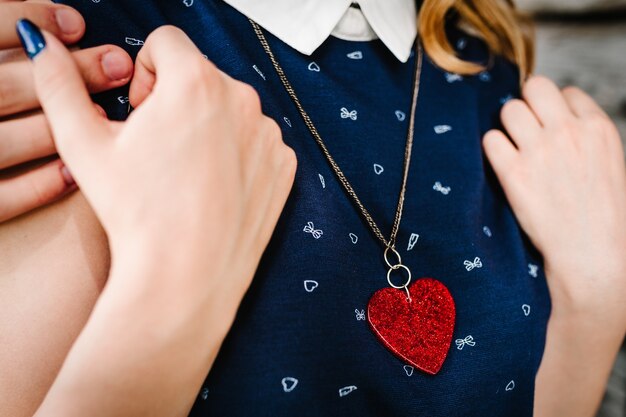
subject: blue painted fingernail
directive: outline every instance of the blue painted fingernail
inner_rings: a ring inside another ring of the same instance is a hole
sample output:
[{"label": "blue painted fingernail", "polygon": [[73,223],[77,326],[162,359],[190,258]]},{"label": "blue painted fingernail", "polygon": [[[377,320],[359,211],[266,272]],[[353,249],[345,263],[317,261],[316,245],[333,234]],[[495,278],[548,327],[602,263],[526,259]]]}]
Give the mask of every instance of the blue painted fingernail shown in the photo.
[{"label": "blue painted fingernail", "polygon": [[41,32],[37,26],[27,19],[20,19],[17,23],[16,28],[25,52],[32,61],[46,46],[45,40]]}]

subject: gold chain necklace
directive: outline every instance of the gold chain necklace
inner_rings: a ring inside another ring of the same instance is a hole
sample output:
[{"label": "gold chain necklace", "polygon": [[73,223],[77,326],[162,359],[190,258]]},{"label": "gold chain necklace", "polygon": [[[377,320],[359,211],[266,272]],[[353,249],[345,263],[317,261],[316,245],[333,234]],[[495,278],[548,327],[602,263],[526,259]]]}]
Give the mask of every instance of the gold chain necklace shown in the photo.
[{"label": "gold chain necklace", "polygon": [[[437,372],[443,363],[450,345],[455,315],[454,304],[446,287],[441,283],[431,278],[420,279],[409,289],[411,281],[411,270],[402,261],[400,254],[395,248],[396,240],[402,216],[412,150],[417,102],[419,92],[423,55],[420,39],[416,39],[415,46],[417,55],[413,83],[413,91],[410,116],[404,158],[402,183],[390,238],[387,240],[374,220],[362,203],[348,180],[330,153],[309,116],[303,107],[292,86],[275,56],[260,26],[250,18],[251,25],[283,85],[344,189],[358,209],[374,234],[384,245],[383,257],[388,267],[387,280],[390,286],[395,289],[402,289],[406,292],[405,303],[409,308],[398,308],[397,292],[387,288],[376,292],[368,304],[368,319],[373,331],[385,346],[402,359],[414,366],[433,374]],[[402,322],[409,321],[415,322],[415,316],[432,316],[433,313],[441,315],[443,319],[434,321],[435,337],[422,329],[412,332]],[[408,274],[404,285],[395,285],[391,279],[391,272],[403,269]],[[397,264],[389,261],[389,252],[396,256]],[[412,303],[412,294],[420,297],[419,303]],[[424,353],[420,351],[420,346],[427,349]],[[409,336],[396,333],[406,333],[408,329]]]},{"label": "gold chain necklace", "polygon": [[[419,93],[420,79],[423,55],[419,38],[416,42],[417,56],[416,69],[413,84],[413,93],[408,131],[405,150],[403,177],[395,216],[389,240],[385,238],[380,229],[368,211],[364,206],[346,177],[330,153],[315,126],[301,104],[299,99],[269,45],[259,25],[254,20],[249,19],[260,42],[271,61],[282,83],[301,115],[304,121],[326,158],[343,187],[360,211],[362,215],[376,237],[381,241],[385,248],[384,255],[385,261],[389,267],[388,276],[389,283],[392,287],[405,290],[410,300],[408,289],[411,279],[411,273],[408,267],[402,264],[401,257],[395,247],[396,239],[401,220],[411,159],[417,101]],[[401,286],[397,286],[391,282],[391,271],[403,268],[408,274],[408,278],[405,284]],[[394,265],[388,260],[390,250],[397,258],[398,262]]]}]

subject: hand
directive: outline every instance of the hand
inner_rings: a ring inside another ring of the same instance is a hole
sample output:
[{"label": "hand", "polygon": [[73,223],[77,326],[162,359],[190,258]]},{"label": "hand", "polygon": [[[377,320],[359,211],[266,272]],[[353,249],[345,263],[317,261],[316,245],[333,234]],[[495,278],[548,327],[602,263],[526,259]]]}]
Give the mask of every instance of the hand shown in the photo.
[{"label": "hand", "polygon": [[[45,116],[40,110],[33,82],[31,67],[19,45],[15,27],[17,19],[26,17],[58,36],[64,43],[73,44],[83,36],[85,24],[79,13],[70,7],[41,2],[0,0],[0,223],[51,202],[75,189],[72,177],[55,155],[56,151]],[[121,48],[109,45],[74,52],[72,55],[90,91],[95,93],[124,85],[131,79],[133,65],[131,59]]]},{"label": "hand", "polygon": [[484,138],[484,148],[521,226],[544,257],[546,273],[555,311],[567,307],[618,320],[621,326],[625,326],[626,308],[623,297],[626,292],[626,175],[623,150],[617,129],[600,107],[584,92],[572,86],[561,91],[548,79],[536,76],[528,80],[523,89],[523,100],[510,100],[501,111],[502,122],[512,141],[499,130],[488,131]]},{"label": "hand", "polygon": [[[186,415],[235,316],[239,304],[250,283],[291,188],[297,166],[294,152],[283,143],[279,126],[261,113],[260,99],[252,87],[227,76],[206,59],[179,29],[164,26],[150,35],[139,54],[129,96],[135,109],[126,122],[110,122],[100,117],[91,102],[74,62],[58,40],[46,33],[47,46],[37,54],[39,48],[32,48],[36,86],[60,153],[109,236],[112,256],[112,270],[104,291],[72,349],[37,415],[74,415]],[[22,23],[21,30],[36,46],[41,41],[36,29]],[[150,384],[142,383],[148,374]]]},{"label": "hand", "polygon": [[[71,171],[109,236],[114,267],[130,259],[134,264],[139,258],[152,265],[159,259],[159,268],[167,268],[168,262],[177,272],[162,283],[161,291],[169,297],[177,294],[209,296],[221,287],[220,303],[234,313],[267,244],[292,185],[296,162],[294,152],[283,143],[280,129],[274,121],[262,114],[258,96],[252,87],[229,77],[204,58],[184,33],[174,27],[164,27],[151,34],[139,54],[130,91],[130,101],[136,109],[125,123],[105,121],[93,106],[74,62],[56,38],[46,35],[47,46],[34,60],[36,87],[44,110],[49,119],[59,153]],[[209,276],[227,276],[229,281],[206,281]],[[115,285],[113,273],[108,285]]]}]

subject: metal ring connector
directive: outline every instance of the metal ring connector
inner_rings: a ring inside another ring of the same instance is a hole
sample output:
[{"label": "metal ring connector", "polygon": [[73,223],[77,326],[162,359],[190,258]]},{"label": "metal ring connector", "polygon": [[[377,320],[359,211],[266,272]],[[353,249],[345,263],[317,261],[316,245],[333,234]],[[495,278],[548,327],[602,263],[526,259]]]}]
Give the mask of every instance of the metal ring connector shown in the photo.
[{"label": "metal ring connector", "polygon": [[[387,279],[390,286],[397,289],[407,289],[411,281],[411,272],[409,268],[404,265],[400,264],[399,264],[392,266],[388,271],[387,275]],[[391,280],[391,272],[399,269],[402,268],[407,271],[408,275],[408,277],[406,281],[403,285],[399,286],[395,285]]]},{"label": "metal ring connector", "polygon": [[[384,252],[384,259],[389,268],[393,269],[397,269],[398,265],[403,266],[402,263],[401,255],[399,253],[395,248],[391,246],[387,246]],[[397,257],[398,261],[396,264],[392,264],[388,259],[388,253],[390,249],[396,257]]]}]

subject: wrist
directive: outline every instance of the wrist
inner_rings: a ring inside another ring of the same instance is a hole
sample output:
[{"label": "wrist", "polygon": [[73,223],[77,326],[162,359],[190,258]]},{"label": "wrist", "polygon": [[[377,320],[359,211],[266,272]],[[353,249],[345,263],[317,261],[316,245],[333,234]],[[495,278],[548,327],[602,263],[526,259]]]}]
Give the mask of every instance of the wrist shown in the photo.
[{"label": "wrist", "polygon": [[183,249],[172,253],[171,247],[165,248],[147,242],[147,244],[126,245],[123,252],[112,251],[112,262],[110,276],[100,301],[107,304],[107,310],[120,312],[126,321],[133,320],[157,327],[165,338],[162,343],[170,343],[169,337],[174,338],[181,333],[193,334],[191,342],[196,341],[207,346],[215,343],[219,345],[228,332],[236,314],[236,307],[228,308],[221,297],[220,285],[226,280],[220,279],[226,274],[216,261],[211,266],[199,265],[192,254]]},{"label": "wrist", "polygon": [[552,312],[551,316],[560,321],[570,320],[579,324],[588,323],[595,325],[602,323],[612,328],[626,328],[626,307],[623,302],[623,284],[626,280],[626,267],[619,265],[597,264],[593,262],[586,263],[566,262],[557,263],[552,259],[545,258],[544,266],[552,302]]}]

